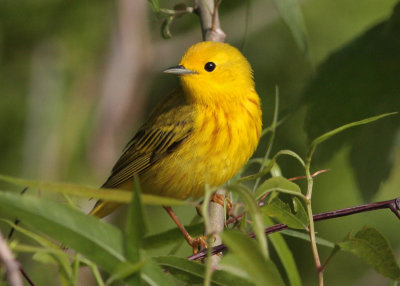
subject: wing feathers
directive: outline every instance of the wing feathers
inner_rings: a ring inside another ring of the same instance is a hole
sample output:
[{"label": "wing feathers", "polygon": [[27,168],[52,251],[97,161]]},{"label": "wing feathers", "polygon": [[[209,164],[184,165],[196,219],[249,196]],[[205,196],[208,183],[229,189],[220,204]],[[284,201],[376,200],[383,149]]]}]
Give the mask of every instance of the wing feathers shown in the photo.
[{"label": "wing feathers", "polygon": [[[175,106],[171,103],[170,107],[162,112],[152,116],[149,121],[140,129],[127,145],[124,152],[113,168],[110,176],[102,187],[114,188],[130,179],[136,174],[140,174],[148,169],[158,161],[174,152],[182,143],[188,139],[193,132],[193,125],[194,111],[188,104],[182,104],[182,99],[178,98]],[[180,114],[180,118],[176,118],[176,114]],[[171,98],[167,100],[174,101]]]}]

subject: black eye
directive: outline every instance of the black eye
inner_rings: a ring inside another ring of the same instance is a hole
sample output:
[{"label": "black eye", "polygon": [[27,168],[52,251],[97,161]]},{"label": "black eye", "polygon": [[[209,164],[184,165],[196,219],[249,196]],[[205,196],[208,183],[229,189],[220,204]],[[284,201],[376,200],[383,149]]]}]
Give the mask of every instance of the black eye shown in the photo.
[{"label": "black eye", "polygon": [[215,63],[211,62],[207,62],[204,67],[205,70],[209,72],[212,72],[216,67]]}]

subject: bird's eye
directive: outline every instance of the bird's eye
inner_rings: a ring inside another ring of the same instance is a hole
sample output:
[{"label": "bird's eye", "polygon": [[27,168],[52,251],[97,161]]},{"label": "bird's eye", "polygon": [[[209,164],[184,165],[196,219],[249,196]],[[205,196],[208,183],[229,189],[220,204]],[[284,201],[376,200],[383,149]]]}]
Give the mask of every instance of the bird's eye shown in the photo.
[{"label": "bird's eye", "polygon": [[215,63],[211,62],[207,62],[204,67],[205,70],[209,72],[212,72],[216,67]]}]

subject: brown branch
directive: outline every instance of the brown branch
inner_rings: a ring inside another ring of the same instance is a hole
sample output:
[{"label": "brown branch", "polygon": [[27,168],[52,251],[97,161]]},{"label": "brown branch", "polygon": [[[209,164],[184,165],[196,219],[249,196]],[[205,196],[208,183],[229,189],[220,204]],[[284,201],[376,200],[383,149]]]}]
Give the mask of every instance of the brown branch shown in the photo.
[{"label": "brown branch", "polygon": [[[225,38],[225,33],[221,30],[218,14],[218,10],[219,0],[195,0],[196,12],[199,16],[202,30],[203,40],[208,41],[215,41],[224,42]],[[214,239],[211,246],[215,246],[222,243],[219,233],[223,231],[225,223],[225,211],[224,207],[217,203],[210,201],[208,208],[209,225],[207,226],[206,235],[213,235]],[[220,256],[213,256],[211,262],[211,267],[215,268],[220,259]],[[227,191],[223,188],[216,191],[216,194],[225,197]]]},{"label": "brown branch", "polygon": [[[358,213],[372,211],[382,209],[390,209],[400,220],[400,197],[395,199],[384,201],[372,203],[365,204],[358,206],[341,209],[322,213],[314,215],[313,218],[314,222],[318,221],[330,219],[356,214]],[[281,231],[288,228],[288,226],[284,224],[276,224],[276,225],[269,227],[265,229],[265,234],[268,235],[277,232]],[[199,260],[204,258],[207,252],[207,248],[198,253],[187,258],[190,260]],[[213,247],[211,251],[212,254],[216,254],[228,249],[224,244],[220,244],[220,245]],[[254,238],[256,234],[252,233],[248,237]]]},{"label": "brown branch", "polygon": [[221,28],[218,14],[218,10],[219,0],[195,0],[196,11],[200,18],[203,40],[208,41],[213,41],[224,42],[226,36]]},{"label": "brown branch", "polygon": [[19,272],[20,271],[20,267],[18,262],[14,259],[13,255],[6,242],[0,230],[0,260],[1,264],[5,267],[7,274],[7,279],[10,286],[23,286],[23,283],[22,278]]}]

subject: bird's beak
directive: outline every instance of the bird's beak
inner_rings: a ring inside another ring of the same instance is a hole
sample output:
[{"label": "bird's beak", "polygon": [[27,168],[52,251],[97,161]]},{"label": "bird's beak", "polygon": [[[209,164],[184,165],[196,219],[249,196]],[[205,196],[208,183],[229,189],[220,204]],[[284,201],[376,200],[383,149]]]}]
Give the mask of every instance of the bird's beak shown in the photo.
[{"label": "bird's beak", "polygon": [[194,74],[198,74],[196,73],[198,72],[187,69],[182,65],[177,65],[179,66],[174,66],[167,69],[162,72],[172,74],[179,75],[183,75]]}]

